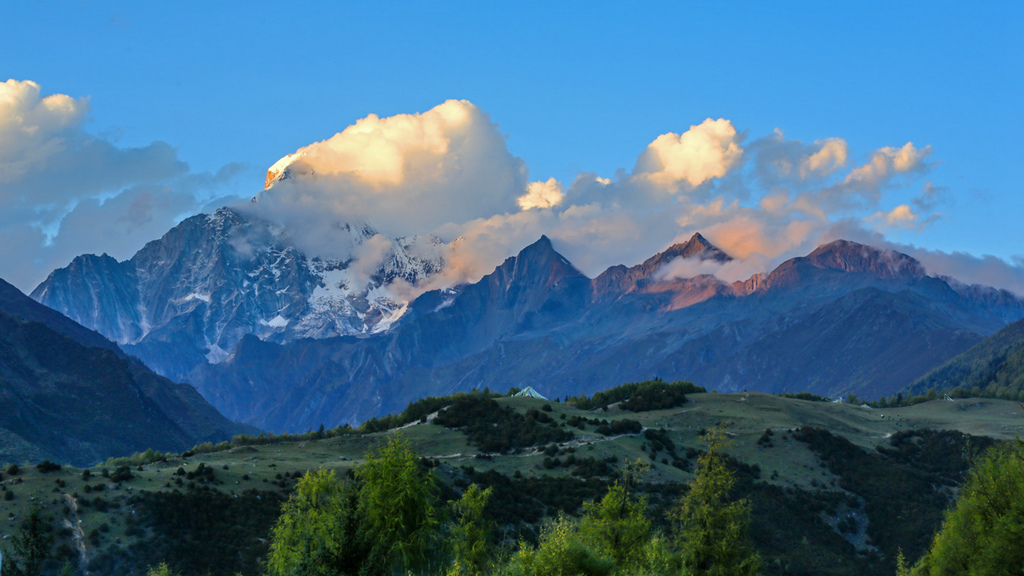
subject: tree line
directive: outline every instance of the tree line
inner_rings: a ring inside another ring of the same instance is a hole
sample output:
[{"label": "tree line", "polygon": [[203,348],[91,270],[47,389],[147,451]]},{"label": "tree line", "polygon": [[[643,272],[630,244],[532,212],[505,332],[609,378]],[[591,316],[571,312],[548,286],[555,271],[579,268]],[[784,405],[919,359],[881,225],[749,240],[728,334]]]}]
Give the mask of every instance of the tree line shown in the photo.
[{"label": "tree line", "polygon": [[544,524],[536,544],[521,541],[512,549],[494,544],[494,524],[485,511],[493,490],[472,484],[457,499],[440,502],[438,480],[431,469],[423,465],[408,443],[397,435],[373,453],[349,477],[341,478],[329,470],[310,471],[301,479],[273,529],[267,565],[270,576],[381,575],[385,574],[504,575],[547,575],[676,574],[745,576],[757,574],[761,560],[748,542],[749,503],[729,497],[734,483],[724,452],[724,434],[718,430],[707,433],[708,448],[698,460],[696,478],[669,514],[671,529],[664,533],[651,527],[646,496],[634,491],[644,467],[638,462],[627,466],[601,499],[585,503],[579,519],[562,514]]}]

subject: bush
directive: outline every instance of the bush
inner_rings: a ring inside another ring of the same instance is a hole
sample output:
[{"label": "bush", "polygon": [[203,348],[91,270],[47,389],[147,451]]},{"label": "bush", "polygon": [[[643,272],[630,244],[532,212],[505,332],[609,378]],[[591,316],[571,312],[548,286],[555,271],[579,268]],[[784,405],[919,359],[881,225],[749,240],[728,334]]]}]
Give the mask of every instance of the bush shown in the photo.
[{"label": "bush", "polygon": [[590,398],[583,396],[568,398],[566,403],[575,405],[579,409],[587,410],[597,408],[605,408],[609,405],[619,402],[622,409],[636,412],[670,408],[679,406],[686,402],[686,394],[707,392],[704,388],[682,381],[667,383],[659,379],[655,379],[641,382],[624,384],[595,394]]},{"label": "bush", "polygon": [[36,469],[41,473],[48,473],[61,470],[63,467],[59,464],[54,463],[48,460],[44,460],[44,461],[36,465]]},{"label": "bush", "polygon": [[637,434],[641,432],[642,426],[638,421],[627,419],[613,420],[608,424],[603,424],[595,430],[598,433],[607,436],[629,434]]},{"label": "bush", "polygon": [[128,481],[132,479],[133,475],[130,468],[127,466],[123,465],[117,467],[113,473],[109,477],[110,481],[116,483]]},{"label": "bush", "polygon": [[511,407],[502,407],[491,398],[480,395],[465,395],[455,399],[450,407],[438,413],[433,423],[451,428],[460,428],[468,438],[469,442],[483,451],[503,453],[515,449],[555,442],[564,442],[574,437],[572,433],[558,428],[554,421],[547,413],[534,409],[528,410],[525,416],[516,412]]}]

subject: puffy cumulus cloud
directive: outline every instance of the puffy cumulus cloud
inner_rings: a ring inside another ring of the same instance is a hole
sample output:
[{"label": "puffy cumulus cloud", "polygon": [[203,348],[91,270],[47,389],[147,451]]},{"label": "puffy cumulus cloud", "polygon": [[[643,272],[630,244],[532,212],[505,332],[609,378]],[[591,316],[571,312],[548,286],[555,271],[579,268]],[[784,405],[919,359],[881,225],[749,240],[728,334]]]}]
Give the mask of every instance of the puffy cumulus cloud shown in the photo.
[{"label": "puffy cumulus cloud", "polygon": [[159,141],[143,147],[124,148],[90,133],[84,127],[90,111],[89,100],[60,94],[43,95],[41,87],[33,81],[8,80],[0,85],[0,229],[7,241],[0,245],[0,258],[4,263],[0,276],[28,292],[53,269],[65,265],[73,257],[84,252],[106,252],[119,258],[127,258],[146,242],[162,234],[182,217],[199,211],[207,202],[223,203],[224,186],[242,171],[239,165],[226,166],[216,174],[191,174],[172,147]]},{"label": "puffy cumulus cloud", "polygon": [[708,118],[699,125],[693,125],[683,134],[671,133],[662,134],[649,144],[638,160],[634,171],[660,186],[674,188],[683,182],[693,189],[710,180],[723,177],[739,163],[744,152],[740,145],[740,135],[729,120]]},{"label": "puffy cumulus cloud", "polygon": [[884,147],[875,151],[868,162],[853,169],[843,182],[847,184],[859,184],[874,187],[878,186],[895,174],[923,171],[926,167],[924,160],[931,152],[931,148],[927,146],[921,149],[917,149],[912,142],[908,142],[900,148]]},{"label": "puffy cumulus cloud", "polygon": [[305,237],[296,237],[303,248],[316,254],[330,249],[328,230],[338,222],[370,222],[374,228],[391,237],[406,235],[413,230],[428,231],[449,223],[463,223],[480,217],[517,210],[517,199],[528,189],[524,162],[509,153],[499,128],[478,108],[466,100],[450,100],[426,112],[385,117],[369,115],[326,140],[305,147],[275,163],[268,174],[268,188],[257,196],[262,215],[283,221],[292,228],[305,230]]},{"label": "puffy cumulus cloud", "polygon": [[347,175],[368,185],[383,188],[397,186],[414,177],[439,177],[444,169],[443,162],[456,140],[466,135],[466,130],[480,113],[478,109],[467,101],[450,100],[422,114],[403,114],[382,118],[372,113],[328,139],[299,149],[296,153],[288,155],[270,168],[268,179],[290,166],[325,175]]},{"label": "puffy cumulus cloud", "polygon": [[847,142],[843,138],[832,137],[821,139],[809,144],[794,140],[787,140],[782,130],[777,127],[772,134],[755,140],[748,148],[748,153],[753,159],[752,174],[760,184],[768,188],[780,186],[802,189],[817,183],[846,166],[849,153]]},{"label": "puffy cumulus cloud", "polygon": [[828,138],[814,143],[819,149],[802,160],[800,166],[800,176],[805,179],[814,176],[826,176],[845,166],[847,162],[848,146],[846,140],[839,138]]},{"label": "puffy cumulus cloud", "polygon": [[902,204],[887,212],[878,211],[871,216],[866,220],[881,227],[897,227],[909,229],[913,228],[918,221],[918,215],[914,213],[909,205]]},{"label": "puffy cumulus cloud", "polygon": [[[367,116],[332,137],[283,157],[268,173],[268,186],[253,209],[287,224],[303,251],[328,257],[351,258],[360,240],[345,241],[345,223],[368,223],[384,236],[395,238],[431,233],[453,243],[446,249],[447,269],[412,291],[476,280],[543,234],[549,235],[558,250],[591,277],[616,264],[632,265],[699,231],[739,260],[713,272],[732,281],[760,271],[786,258],[812,250],[835,221],[850,220],[867,229],[891,216],[893,223],[906,223],[906,213],[881,211],[882,196],[897,176],[927,171],[928,147],[881,148],[870,153],[871,162],[850,169],[851,152],[845,139],[832,136],[806,142],[786,138],[780,129],[743,147],[744,135],[729,120],[709,118],[681,133],[665,133],[641,148],[633,169],[609,176],[581,172],[568,187],[555,180],[529,182],[523,162],[510,154],[496,125],[471,102],[450,100],[427,112],[389,117]],[[901,197],[899,205],[915,206],[913,224],[919,227],[931,211]]]},{"label": "puffy cumulus cloud", "polygon": [[564,186],[554,178],[551,178],[545,182],[534,182],[530,183],[527,189],[527,193],[517,199],[518,205],[522,210],[526,210],[538,208],[550,208],[560,204],[564,196]]},{"label": "puffy cumulus cloud", "polygon": [[[348,163],[341,171],[301,160],[303,150],[291,155],[271,171],[272,179],[284,173],[259,199],[276,212],[293,208],[310,234],[342,219],[363,218],[392,225],[378,229],[392,237],[431,232],[453,242],[447,249],[448,269],[413,291],[476,280],[543,234],[549,235],[558,250],[591,277],[616,264],[632,265],[699,231],[737,259],[725,266],[713,263],[678,263],[670,274],[710,273],[733,282],[767,270],[787,258],[812,251],[838,221],[858,222],[864,234],[883,225],[918,228],[928,221],[939,197],[926,187],[920,202],[934,202],[924,209],[915,202],[901,202],[895,211],[881,211],[882,192],[900,175],[926,171],[927,147],[881,148],[870,153],[871,162],[849,169],[850,145],[840,137],[825,137],[809,143],[786,139],[781,130],[755,140],[744,151],[741,134],[727,119],[707,120],[680,134],[666,133],[643,148],[631,173],[621,170],[611,177],[582,172],[567,188],[554,179],[527,184],[522,163],[508,153],[496,127],[470,103],[459,103],[468,115],[450,125],[441,119],[424,120],[428,113],[401,117],[403,123],[427,123],[432,129],[408,128],[393,133],[409,135],[409,146],[391,138],[390,148],[434,156],[427,171],[405,161],[391,162],[369,182]],[[490,148],[477,154],[502,169],[481,173],[447,169],[462,152],[448,131],[478,131]],[[410,207],[421,190],[441,212],[435,214],[429,206]],[[475,201],[460,197],[449,189],[472,189]],[[452,198],[459,198],[460,217],[449,216]],[[329,234],[306,244],[328,244]],[[372,117],[372,127],[389,120]],[[869,178],[867,166],[875,166]]]},{"label": "puffy cumulus cloud", "polygon": [[36,82],[10,79],[0,84],[0,183],[12,183],[35,167],[44,166],[48,158],[65,150],[68,145],[69,132],[81,124],[88,113],[88,101],[58,94],[42,97],[40,87]]},{"label": "puffy cumulus cloud", "polygon": [[[725,265],[712,262],[677,262],[663,274],[681,276],[709,273],[728,281],[744,280],[757,273],[768,271],[789,257],[806,254],[825,241],[839,222],[846,223],[854,239],[894,227],[918,230],[938,216],[932,212],[941,202],[941,195],[926,186],[918,201],[909,201],[893,179],[926,172],[928,147],[881,148],[869,153],[870,162],[850,168],[851,151],[845,139],[830,136],[809,143],[786,139],[780,130],[751,142],[745,151],[739,147],[739,134],[728,121],[709,120],[681,135],[661,136],[642,151],[632,173],[618,172],[613,179],[582,172],[550,209],[496,214],[451,227],[445,233],[462,238],[452,250],[456,255],[447,281],[474,281],[543,233],[552,239],[557,249],[585,273],[593,277],[612,264],[634,264],[675,242],[681,242],[697,231],[737,259]],[[891,197],[901,197],[896,209],[882,211],[882,201]],[[664,190],[687,191],[697,183],[702,193],[664,194]],[[711,165],[699,159],[718,158],[717,169],[691,168]],[[869,180],[864,165],[880,166]]]}]

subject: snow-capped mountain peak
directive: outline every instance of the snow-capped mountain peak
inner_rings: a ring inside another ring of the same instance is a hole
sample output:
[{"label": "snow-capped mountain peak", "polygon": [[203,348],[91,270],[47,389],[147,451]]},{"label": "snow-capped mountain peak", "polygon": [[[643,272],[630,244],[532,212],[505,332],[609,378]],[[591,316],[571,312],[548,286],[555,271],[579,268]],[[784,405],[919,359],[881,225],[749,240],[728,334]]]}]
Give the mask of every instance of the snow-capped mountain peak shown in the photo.
[{"label": "snow-capped mountain peak", "polygon": [[338,223],[339,237],[351,242],[352,256],[346,259],[326,259],[304,253],[294,246],[289,233],[282,226],[233,209],[223,207],[212,214],[190,217],[125,262],[88,256],[77,257],[68,268],[57,270],[32,293],[34,298],[103,333],[165,375],[184,380],[199,363],[224,361],[241,338],[249,333],[263,340],[283,343],[298,339],[370,334],[390,327],[405,312],[410,290],[391,290],[393,282],[412,287],[440,271],[443,265],[443,242],[432,236],[391,239],[383,237],[368,223]]}]

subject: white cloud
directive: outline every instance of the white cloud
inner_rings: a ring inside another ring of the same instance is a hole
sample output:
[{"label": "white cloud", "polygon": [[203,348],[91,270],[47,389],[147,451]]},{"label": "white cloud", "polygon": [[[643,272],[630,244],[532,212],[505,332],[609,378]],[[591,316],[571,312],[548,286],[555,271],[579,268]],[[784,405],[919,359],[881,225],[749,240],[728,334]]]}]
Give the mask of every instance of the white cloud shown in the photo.
[{"label": "white cloud", "polygon": [[[852,239],[884,240],[879,231],[896,227],[917,230],[935,218],[945,198],[942,188],[929,182],[915,199],[899,194],[894,184],[908,182],[928,171],[929,146],[882,147],[869,153],[867,162],[848,168],[855,156],[844,138],[826,137],[808,143],[786,139],[781,129],[744,145],[744,135],[728,119],[708,119],[680,133],[665,133],[639,149],[632,173],[622,169],[611,177],[583,172],[567,187],[554,178],[530,183],[524,162],[510,153],[498,126],[470,101],[450,100],[425,112],[384,117],[368,115],[327,139],[296,150],[270,168],[266,189],[244,207],[284,224],[301,249],[312,255],[353,259],[354,280],[364,280],[392,248],[390,238],[432,233],[454,243],[445,249],[449,264],[442,274],[417,287],[397,287],[410,297],[426,288],[476,280],[544,233],[584,273],[594,276],[612,264],[634,264],[698,231],[738,260],[725,265],[679,262],[664,274],[710,273],[732,282],[766,270],[787,257],[805,253],[841,230]],[[0,251],[7,264],[3,274],[28,290],[50,270],[83,251],[107,251],[119,258],[129,257],[144,241],[158,237],[180,217],[228,202],[214,199],[240,171],[229,166],[216,175],[192,175],[171,146],[158,142],[139,148],[121,148],[84,130],[90,102],[61,95],[43,96],[35,83],[8,81],[0,91],[0,227],[11,240]],[[1006,282],[1016,281],[1008,270],[985,260],[956,269]],[[345,224],[371,224],[381,235],[353,240]],[[951,261],[931,254],[933,261]]]},{"label": "white cloud", "polygon": [[826,176],[845,166],[847,161],[848,149],[847,141],[840,138],[828,138],[814,143],[819,147],[817,151],[804,158],[800,166],[800,176],[805,179],[814,176]]},{"label": "white cloud", "polygon": [[909,205],[902,204],[887,212],[878,211],[871,216],[866,220],[882,227],[897,227],[911,229],[918,221],[918,215],[913,212]]},{"label": "white cloud", "polygon": [[304,147],[275,164],[268,174],[268,189],[259,194],[256,209],[263,216],[286,223],[303,250],[328,256],[343,257],[332,244],[330,231],[339,223],[369,223],[382,234],[395,237],[431,231],[448,224],[460,224],[482,217],[516,211],[518,198],[528,189],[524,162],[509,153],[499,128],[478,108],[466,100],[450,100],[426,112],[381,118],[371,114],[326,140]]},{"label": "white cloud", "polygon": [[45,165],[47,159],[66,150],[69,145],[68,139],[74,135],[67,133],[80,125],[88,113],[89,107],[86,99],[77,100],[65,95],[50,95],[42,98],[40,87],[36,82],[11,80],[0,84],[0,183],[12,183],[32,170]]},{"label": "white cloud", "polygon": [[860,184],[870,186],[877,186],[893,175],[915,171],[922,171],[925,167],[924,158],[931,154],[931,148],[927,146],[922,149],[917,149],[912,142],[907,142],[902,148],[886,147],[880,148],[873,153],[870,161],[858,167],[854,168],[843,182],[847,184]]},{"label": "white cloud", "polygon": [[[612,178],[582,172],[567,188],[555,179],[529,183],[523,162],[508,152],[504,138],[489,118],[468,101],[450,101],[425,113],[384,118],[369,116],[331,138],[291,154],[270,169],[271,188],[260,195],[260,210],[277,218],[302,224],[300,235],[311,236],[299,247],[317,253],[335,248],[350,256],[351,249],[330,240],[332,223],[365,219],[391,238],[431,232],[454,242],[448,251],[448,269],[416,290],[477,280],[520,249],[546,233],[564,255],[590,277],[615,264],[634,264],[698,231],[738,259],[726,266],[701,264],[722,279],[737,280],[813,249],[838,222],[860,222],[859,226],[918,228],[932,219],[937,195],[926,190],[914,211],[905,203],[886,213],[879,206],[896,176],[926,171],[927,147],[881,148],[872,152],[868,163],[849,169],[850,148],[842,137],[825,137],[810,143],[786,139],[780,129],[741,148],[742,135],[728,119],[708,119],[682,133],[664,133],[641,150],[632,173],[620,171]],[[475,149],[467,150],[464,134],[474,134]],[[475,171],[468,161],[472,151],[474,161],[489,167]]]},{"label": "white cloud", "polygon": [[191,174],[170,145],[160,142],[136,148],[122,148],[84,129],[90,109],[88,99],[59,94],[43,95],[40,85],[31,81],[9,80],[0,84],[0,230],[9,241],[0,244],[0,260],[5,263],[0,275],[23,290],[29,291],[53,269],[67,264],[71,258],[84,252],[104,252],[127,259],[146,242],[166,232],[181,217],[198,211],[240,172],[237,165],[227,166],[217,174]]},{"label": "white cloud", "polygon": [[383,188],[398,186],[416,177],[439,177],[447,154],[460,146],[458,140],[467,137],[472,123],[479,120],[480,112],[470,102],[450,100],[422,114],[401,114],[383,119],[374,114],[370,114],[328,139],[299,149],[296,153],[288,155],[269,169],[272,174],[293,165],[297,165],[322,175],[346,175],[370,186]]},{"label": "white cloud", "polygon": [[637,162],[635,173],[641,174],[660,186],[673,187],[683,182],[694,188],[714,178],[722,178],[740,162],[743,152],[739,144],[740,138],[735,128],[729,120],[708,118],[700,124],[691,126],[684,134],[669,133],[663,134],[650,143]]},{"label": "white cloud", "polygon": [[545,182],[533,182],[529,184],[526,194],[518,198],[517,201],[521,209],[526,210],[538,208],[550,208],[560,204],[564,196],[564,186],[554,178],[551,178]]}]

